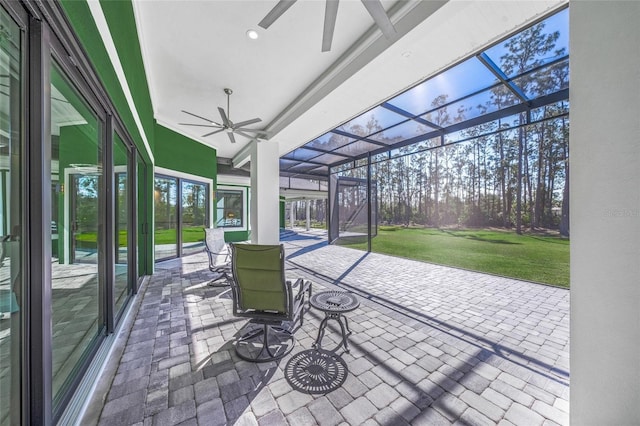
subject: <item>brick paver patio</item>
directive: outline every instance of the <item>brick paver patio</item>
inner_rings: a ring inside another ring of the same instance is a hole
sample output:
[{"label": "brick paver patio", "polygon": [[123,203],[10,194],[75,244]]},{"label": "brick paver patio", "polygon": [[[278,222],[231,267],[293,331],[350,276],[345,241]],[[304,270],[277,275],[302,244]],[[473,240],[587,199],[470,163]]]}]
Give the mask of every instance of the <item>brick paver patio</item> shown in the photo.
[{"label": "brick paver patio", "polygon": [[[204,253],[157,265],[157,272],[142,292],[131,326],[120,338],[124,343],[112,362],[112,375],[105,374],[102,380],[106,395],[104,403],[95,398],[84,421],[104,425],[138,424],[143,425],[340,425],[417,425],[462,424],[541,425],[568,424],[569,376],[569,290],[327,245],[325,236],[318,231],[290,236],[284,243],[288,257],[288,275],[306,277],[314,282],[314,290],[339,289],[355,292],[361,299],[360,308],[348,314],[353,333],[349,338],[351,353],[340,352],[350,372],[343,386],[326,395],[307,395],[291,388],[284,376],[284,369],[291,356],[312,346],[322,314],[312,309],[296,334],[298,341],[293,353],[276,363],[254,364],[239,360],[231,344],[247,321],[232,316],[229,289],[206,286],[210,277]],[[336,329],[330,327],[325,339],[339,340]]]}]

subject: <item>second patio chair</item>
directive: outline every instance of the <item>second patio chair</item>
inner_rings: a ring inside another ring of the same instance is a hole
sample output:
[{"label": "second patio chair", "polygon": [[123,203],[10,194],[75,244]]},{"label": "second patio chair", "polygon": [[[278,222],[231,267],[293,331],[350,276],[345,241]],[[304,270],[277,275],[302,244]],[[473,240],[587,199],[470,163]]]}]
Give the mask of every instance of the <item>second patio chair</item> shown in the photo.
[{"label": "second patio chair", "polygon": [[311,297],[311,282],[298,279],[293,283],[285,278],[285,262],[284,246],[278,245],[232,244],[231,245],[232,259],[232,270],[233,278],[231,282],[233,302],[233,315],[252,319],[249,323],[258,325],[238,338],[235,345],[236,352],[241,359],[256,362],[262,362],[280,359],[291,351],[296,343],[292,328],[299,319],[301,327],[303,321],[305,296]]},{"label": "second patio chair", "polygon": [[231,273],[230,252],[224,238],[224,230],[221,228],[204,228],[205,234],[205,250],[208,254],[210,271],[218,274],[213,280],[209,282],[209,285],[228,285],[231,278]]}]

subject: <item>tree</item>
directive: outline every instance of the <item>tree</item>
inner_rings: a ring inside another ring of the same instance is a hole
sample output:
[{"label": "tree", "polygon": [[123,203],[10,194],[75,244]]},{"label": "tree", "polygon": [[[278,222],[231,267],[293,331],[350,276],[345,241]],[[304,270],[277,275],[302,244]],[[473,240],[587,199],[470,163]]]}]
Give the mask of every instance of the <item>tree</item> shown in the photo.
[{"label": "tree", "polygon": [[[559,36],[559,32],[544,33],[545,22],[542,22],[523,31],[516,36],[508,40],[505,44],[507,51],[500,59],[501,67],[507,76],[519,75],[542,64],[545,56],[555,48],[555,44]],[[521,126],[518,135],[517,197],[516,202],[516,231],[519,235],[522,231],[523,172],[523,167],[528,166],[527,156],[528,150],[525,130]],[[519,78],[518,85],[526,94],[531,85],[536,84],[536,75],[528,74]],[[520,125],[523,126],[526,122],[526,114],[522,113],[520,119]],[[529,182],[529,194],[531,192]]]}]

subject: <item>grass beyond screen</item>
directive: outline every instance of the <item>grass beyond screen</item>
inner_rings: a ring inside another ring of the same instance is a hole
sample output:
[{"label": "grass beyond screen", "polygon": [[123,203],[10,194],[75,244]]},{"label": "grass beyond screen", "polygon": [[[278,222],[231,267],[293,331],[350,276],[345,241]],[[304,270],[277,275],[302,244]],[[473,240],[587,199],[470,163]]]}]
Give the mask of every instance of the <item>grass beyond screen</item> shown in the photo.
[{"label": "grass beyond screen", "polygon": [[[380,253],[456,267],[569,288],[569,239],[553,235],[538,234],[525,234],[521,235],[507,231],[480,229],[445,229],[386,227],[380,226],[376,237],[372,241],[372,251]],[[340,243],[349,247],[366,250],[366,243],[348,244]]]}]

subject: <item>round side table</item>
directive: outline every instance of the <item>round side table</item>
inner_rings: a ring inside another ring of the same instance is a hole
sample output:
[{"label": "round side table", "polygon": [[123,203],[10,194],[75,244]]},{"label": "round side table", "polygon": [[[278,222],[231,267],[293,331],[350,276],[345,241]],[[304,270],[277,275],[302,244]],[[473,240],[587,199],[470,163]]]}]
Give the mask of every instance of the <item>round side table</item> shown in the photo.
[{"label": "round side table", "polygon": [[318,349],[321,349],[321,341],[324,336],[326,327],[329,320],[334,320],[338,322],[340,326],[342,338],[342,342],[332,351],[336,352],[343,344],[347,353],[349,350],[347,336],[351,334],[348,324],[348,320],[343,314],[350,312],[358,308],[360,303],[356,296],[349,292],[331,290],[314,293],[310,299],[311,306],[325,313],[325,317],[320,324],[317,338],[313,346]]}]

